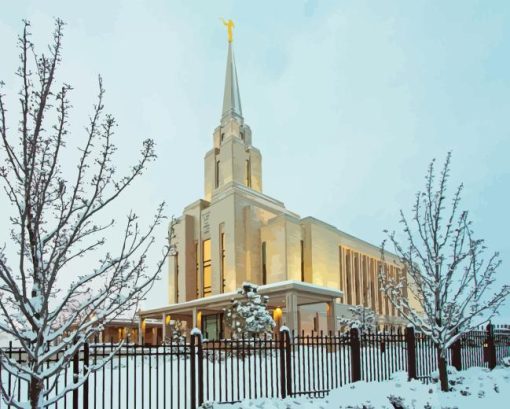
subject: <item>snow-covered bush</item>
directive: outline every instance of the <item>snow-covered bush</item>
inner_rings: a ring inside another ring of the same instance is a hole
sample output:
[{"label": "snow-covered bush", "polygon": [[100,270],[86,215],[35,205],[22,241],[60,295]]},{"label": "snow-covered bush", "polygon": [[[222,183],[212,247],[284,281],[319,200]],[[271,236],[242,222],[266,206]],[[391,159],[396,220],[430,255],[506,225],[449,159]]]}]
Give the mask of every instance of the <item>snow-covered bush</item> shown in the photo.
[{"label": "snow-covered bush", "polygon": [[239,339],[243,337],[248,339],[253,338],[259,338],[265,334],[270,336],[276,324],[267,309],[268,297],[258,294],[258,290],[256,285],[251,283],[243,283],[242,288],[237,292],[242,295],[243,299],[237,300],[233,299],[230,307],[224,310],[226,325],[230,328],[233,339]]},{"label": "snow-covered bush", "polygon": [[166,345],[176,345],[185,344],[186,338],[183,334],[182,321],[178,320],[177,320],[170,322],[170,334],[165,338],[164,343]]}]

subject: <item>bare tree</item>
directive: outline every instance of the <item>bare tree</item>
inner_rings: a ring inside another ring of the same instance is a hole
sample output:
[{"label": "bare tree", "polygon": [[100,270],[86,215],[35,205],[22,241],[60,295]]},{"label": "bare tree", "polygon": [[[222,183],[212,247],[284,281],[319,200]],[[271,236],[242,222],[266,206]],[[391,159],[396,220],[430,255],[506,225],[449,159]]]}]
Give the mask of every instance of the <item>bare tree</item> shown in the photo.
[{"label": "bare tree", "polygon": [[[115,147],[112,143],[115,121],[113,117],[104,113],[103,101],[104,91],[100,77],[98,98],[88,125],[74,176],[62,171],[61,165],[68,131],[69,99],[70,85],[56,85],[55,75],[61,59],[63,21],[57,20],[48,54],[37,55],[30,39],[30,23],[24,22],[23,34],[19,37],[20,65],[17,74],[22,83],[19,95],[21,118],[16,130],[9,129],[4,95],[0,93],[0,132],[5,163],[0,169],[5,194],[15,213],[11,220],[11,243],[18,250],[14,260],[8,260],[5,245],[0,251],[0,330],[6,332],[20,344],[27,362],[19,362],[0,349],[0,362],[2,369],[17,378],[17,389],[23,383],[28,384],[31,408],[44,408],[56,402],[68,392],[79,387],[91,373],[99,368],[105,361],[89,366],[64,389],[56,390],[57,381],[75,353],[109,321],[134,309],[152,285],[164,263],[168,250],[166,246],[154,269],[149,269],[147,261],[148,250],[154,242],[155,227],[163,221],[163,202],[157,209],[153,219],[145,229],[140,228],[137,216],[131,211],[116,242],[119,247],[116,255],[104,249],[106,232],[115,222],[101,223],[99,217],[142,172],[155,157],[153,140],[148,139],[143,142],[140,158],[125,176],[116,176],[113,160]],[[28,404],[17,400],[15,391],[2,382],[1,393],[4,401],[17,408],[26,408]],[[75,260],[90,255],[98,258],[97,266],[89,271],[78,271],[82,266]],[[61,281],[70,275],[74,278],[67,288],[62,288]]]},{"label": "bare tree", "polygon": [[[510,285],[503,285],[492,292],[497,269],[501,263],[498,252],[486,257],[484,240],[475,238],[467,211],[460,209],[462,184],[456,189],[449,202],[447,196],[447,186],[450,173],[451,153],[449,153],[437,178],[434,160],[430,163],[426,177],[425,190],[416,194],[411,221],[401,210],[401,220],[403,235],[402,242],[393,231],[387,235],[399,260],[393,260],[404,266],[407,273],[398,278],[390,275],[384,263],[380,273],[382,288],[398,311],[415,327],[432,338],[437,350],[438,366],[442,391],[448,391],[448,382],[446,358],[447,349],[462,333],[476,328],[483,324],[496,314],[501,305],[510,292]],[[385,256],[383,243],[382,255]]]},{"label": "bare tree", "polygon": [[376,330],[376,317],[375,313],[372,309],[359,305],[349,306],[349,309],[351,315],[350,317],[342,316],[337,317],[338,323],[339,325],[344,326],[350,329],[353,328],[357,328],[361,334],[372,332]]}]

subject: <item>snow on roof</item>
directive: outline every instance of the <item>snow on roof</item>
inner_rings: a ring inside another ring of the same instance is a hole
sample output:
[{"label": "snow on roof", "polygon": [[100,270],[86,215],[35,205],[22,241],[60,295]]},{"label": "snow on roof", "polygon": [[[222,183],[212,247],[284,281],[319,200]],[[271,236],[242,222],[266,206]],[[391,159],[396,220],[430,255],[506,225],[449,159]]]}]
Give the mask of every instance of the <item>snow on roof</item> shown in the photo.
[{"label": "snow on roof", "polygon": [[[298,291],[303,293],[307,293],[311,295],[324,296],[334,298],[338,298],[343,296],[343,292],[339,290],[299,281],[293,280],[287,280],[274,283],[258,286],[258,293],[262,295],[275,293],[281,291]],[[167,305],[163,307],[141,311],[139,315],[145,315],[168,311],[170,309],[182,310],[187,308],[202,307],[213,304],[229,301],[233,298],[241,298],[237,291],[232,292],[217,294],[180,303]]]}]

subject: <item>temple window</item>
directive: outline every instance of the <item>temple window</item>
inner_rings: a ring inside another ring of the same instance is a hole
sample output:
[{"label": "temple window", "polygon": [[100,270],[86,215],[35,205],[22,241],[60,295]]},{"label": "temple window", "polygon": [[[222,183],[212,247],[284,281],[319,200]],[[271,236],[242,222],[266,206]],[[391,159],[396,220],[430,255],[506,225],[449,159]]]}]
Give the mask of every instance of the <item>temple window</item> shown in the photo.
[{"label": "temple window", "polygon": [[303,282],[305,281],[304,266],[304,242],[302,239],[300,242],[300,261],[301,277],[301,281]]},{"label": "temple window", "polygon": [[220,174],[220,161],[218,160],[216,161],[215,172],[215,188],[218,188],[219,186]]},{"label": "temple window", "polygon": [[251,187],[251,163],[250,159],[247,159],[246,162],[246,186]]},{"label": "temple window", "polygon": [[204,297],[210,295],[211,295],[212,285],[211,249],[211,241],[212,240],[208,239],[203,241],[202,265],[203,269],[203,293]]},{"label": "temple window", "polygon": [[262,258],[262,284],[267,284],[267,277],[266,254],[266,242],[262,242],[261,256]]},{"label": "temple window", "polygon": [[222,230],[223,226],[221,224],[220,229],[220,268],[221,278],[220,276],[221,284],[221,292],[222,294],[225,290],[225,252],[226,254],[225,247],[225,234]]}]

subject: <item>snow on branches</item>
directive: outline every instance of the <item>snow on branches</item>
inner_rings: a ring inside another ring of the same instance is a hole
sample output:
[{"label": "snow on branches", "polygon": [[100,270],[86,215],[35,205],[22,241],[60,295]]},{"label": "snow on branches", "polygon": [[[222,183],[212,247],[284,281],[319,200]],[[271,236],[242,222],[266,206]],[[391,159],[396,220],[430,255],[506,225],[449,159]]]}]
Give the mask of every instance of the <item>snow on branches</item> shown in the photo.
[{"label": "snow on branches", "polygon": [[242,288],[237,292],[242,295],[244,299],[236,300],[233,299],[230,307],[225,310],[225,319],[227,326],[232,330],[232,338],[237,339],[242,337],[249,338],[257,338],[264,334],[271,334],[276,324],[267,309],[268,297],[258,294],[256,285],[249,283],[243,283]]},{"label": "snow on branches", "polygon": [[350,305],[349,310],[351,314],[351,317],[337,317],[338,324],[346,327],[350,329],[352,328],[356,328],[362,333],[374,332],[376,328],[377,320],[374,311],[361,305],[356,305],[351,307]]},{"label": "snow on branches", "polygon": [[[132,311],[145,296],[162,268],[168,254],[168,246],[151,270],[147,264],[148,251],[155,242],[154,231],[164,220],[163,203],[158,206],[151,222],[143,230],[136,214],[128,213],[121,235],[116,238],[115,245],[118,249],[116,254],[107,249],[103,234],[113,226],[114,220],[102,223],[101,216],[120,196],[156,157],[152,139],[143,141],[139,159],[124,176],[117,174],[114,162],[115,147],[112,142],[116,121],[104,111],[103,99],[105,91],[100,77],[98,95],[76,163],[76,172],[63,171],[65,142],[69,135],[70,85],[56,83],[56,76],[62,55],[63,21],[57,20],[48,54],[38,55],[31,41],[30,24],[25,22],[23,32],[19,39],[20,63],[17,73],[22,85],[19,94],[21,117],[17,127],[9,127],[4,95],[0,92],[0,135],[4,164],[0,168],[0,181],[15,215],[1,224],[11,224],[11,243],[17,255],[14,260],[8,260],[4,247],[0,247],[0,330],[14,338],[23,350],[27,362],[19,362],[0,350],[0,362],[2,369],[15,377],[29,382],[29,403],[18,400],[17,395],[2,382],[0,391],[3,399],[15,408],[43,408],[57,401],[70,391],[80,386],[95,367],[91,366],[73,383],[61,390],[57,390],[57,381],[77,350],[102,330],[104,324],[115,318]],[[78,259],[92,255],[98,260],[96,268],[84,270]],[[73,279],[67,288],[63,287],[62,279],[72,275]],[[171,223],[170,242],[173,236],[173,223]]]},{"label": "snow on branches", "polygon": [[[402,236],[398,236],[394,231],[387,234],[397,259],[391,261],[403,266],[405,273],[399,277],[392,276],[383,262],[380,274],[381,290],[385,293],[402,316],[421,332],[431,337],[444,361],[447,349],[461,334],[482,325],[493,317],[510,292],[510,285],[503,285],[494,290],[497,270],[501,263],[498,252],[487,256],[484,240],[475,238],[467,210],[460,210],[462,183],[449,199],[447,195],[447,188],[450,172],[451,155],[449,152],[440,173],[436,176],[435,161],[430,163],[426,177],[425,190],[417,193],[410,218],[401,211]],[[386,241],[382,247],[382,259],[390,257],[385,251]],[[444,362],[439,362],[443,375],[447,376]],[[442,378],[442,388],[448,387]]]}]

